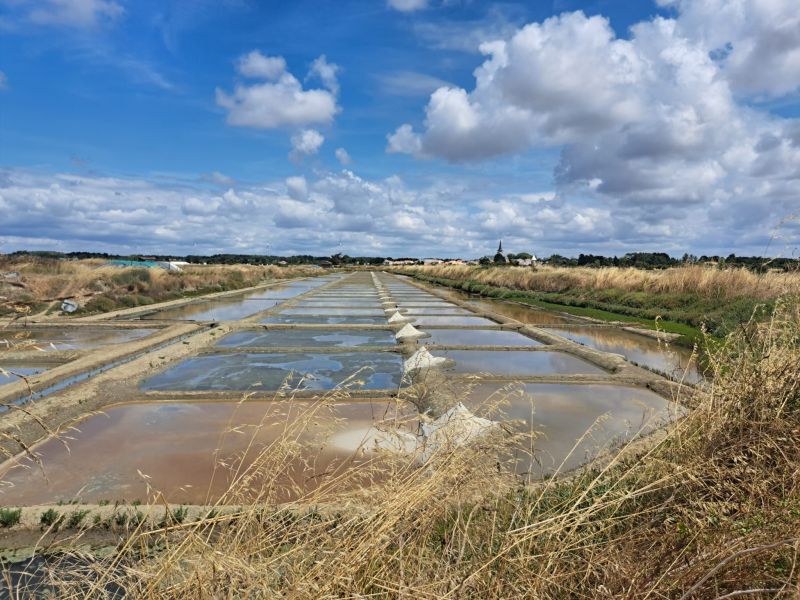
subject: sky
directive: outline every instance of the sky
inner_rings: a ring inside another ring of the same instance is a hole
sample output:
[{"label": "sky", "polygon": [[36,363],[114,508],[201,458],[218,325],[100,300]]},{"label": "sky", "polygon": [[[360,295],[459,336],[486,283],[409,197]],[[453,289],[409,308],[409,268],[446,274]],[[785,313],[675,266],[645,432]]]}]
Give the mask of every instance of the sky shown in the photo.
[{"label": "sky", "polygon": [[663,251],[673,254],[797,256],[800,251],[800,8],[796,0],[559,0],[488,2],[471,0],[0,0],[0,253],[23,249],[183,255],[218,253],[477,257],[493,253],[500,238],[507,252],[529,252],[540,256]]}]

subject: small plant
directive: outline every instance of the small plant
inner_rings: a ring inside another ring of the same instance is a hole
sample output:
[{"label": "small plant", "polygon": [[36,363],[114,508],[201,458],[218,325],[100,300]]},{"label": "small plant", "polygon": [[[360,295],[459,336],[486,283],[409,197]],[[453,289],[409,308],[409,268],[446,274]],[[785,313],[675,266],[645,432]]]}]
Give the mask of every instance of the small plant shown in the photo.
[{"label": "small plant", "polygon": [[43,512],[40,517],[40,524],[45,527],[50,528],[57,530],[59,526],[63,520],[63,515],[58,511],[50,507],[49,509]]},{"label": "small plant", "polygon": [[19,523],[21,517],[22,509],[0,508],[0,527],[6,528],[10,528]]},{"label": "small plant", "polygon": [[67,528],[78,528],[81,524],[90,511],[84,509],[80,509],[72,512],[69,516],[67,522]]},{"label": "small plant", "polygon": [[115,513],[113,519],[114,517],[114,523],[119,527],[123,527],[127,524],[128,520],[128,513],[123,511],[124,512]]}]

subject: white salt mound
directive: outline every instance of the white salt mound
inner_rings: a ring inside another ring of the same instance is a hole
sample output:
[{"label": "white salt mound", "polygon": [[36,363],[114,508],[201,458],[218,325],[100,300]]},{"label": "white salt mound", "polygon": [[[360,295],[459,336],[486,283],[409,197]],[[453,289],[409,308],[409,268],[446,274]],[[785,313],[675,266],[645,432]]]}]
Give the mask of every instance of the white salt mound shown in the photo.
[{"label": "white salt mound", "polygon": [[399,330],[395,336],[398,341],[411,340],[418,339],[426,336],[427,334],[418,330],[412,324],[407,324]]}]

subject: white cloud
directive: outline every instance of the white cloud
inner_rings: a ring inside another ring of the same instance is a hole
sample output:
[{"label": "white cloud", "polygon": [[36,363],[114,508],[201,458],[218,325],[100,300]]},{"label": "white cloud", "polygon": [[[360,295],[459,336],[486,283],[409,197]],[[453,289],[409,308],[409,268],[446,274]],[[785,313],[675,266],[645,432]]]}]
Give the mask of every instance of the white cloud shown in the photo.
[{"label": "white cloud", "polygon": [[402,12],[412,12],[427,8],[428,0],[388,0],[388,5],[395,10]]},{"label": "white cloud", "polygon": [[[786,13],[787,0],[722,2],[717,0],[675,0],[680,12],[676,19],[657,18],[634,25],[630,39],[619,39],[604,17],[570,13],[525,26],[506,39],[484,41],[480,48],[486,59],[475,71],[475,88],[441,87],[430,95],[421,131],[406,123],[388,136],[387,152],[403,152],[422,158],[440,157],[453,162],[481,160],[547,146],[563,148],[560,163],[554,174],[562,195],[590,197],[603,206],[628,212],[629,222],[638,227],[659,221],[662,231],[676,215],[691,215],[695,222],[708,224],[714,218],[740,229],[739,219],[749,220],[756,230],[782,213],[789,214],[798,197],[787,190],[800,176],[800,148],[795,142],[797,121],[776,117],[740,102],[738,93],[773,95],[794,91],[800,83],[794,34],[777,35],[775,17],[793,23],[797,15]],[[763,65],[773,65],[778,75],[756,75],[748,65],[756,46]],[[720,43],[732,48],[722,59],[714,53]],[[748,17],[753,19],[753,28],[742,25]],[[687,235],[672,227],[676,236]],[[735,5],[736,11],[722,9]]]},{"label": "white cloud", "polygon": [[270,80],[276,80],[286,72],[286,62],[284,58],[279,56],[275,57],[270,57],[264,56],[259,50],[254,50],[238,59],[237,68],[238,72],[246,77]]},{"label": "white cloud", "polygon": [[[201,183],[197,187],[161,178],[157,183],[141,179],[37,173],[16,169],[0,171],[0,211],[4,215],[0,252],[28,248],[119,252],[166,253],[265,252],[265,239],[271,240],[270,252],[330,254],[341,248],[349,254],[479,256],[493,252],[499,236],[510,251],[529,251],[537,254],[618,253],[633,249],[704,253],[760,253],[770,238],[772,228],[783,216],[782,209],[796,201],[796,185],[784,183],[785,204],[766,203],[754,209],[738,201],[725,201],[714,209],[689,203],[681,213],[662,205],[635,207],[595,206],[591,197],[557,197],[545,189],[528,198],[515,194],[486,194],[486,186],[440,180],[418,188],[408,188],[398,176],[372,181],[348,170],[316,173],[313,179],[295,178],[229,189],[221,195]],[[797,240],[800,224],[788,223],[786,233]]]},{"label": "white cloud", "polygon": [[308,186],[305,177],[298,176],[287,177],[286,182],[287,192],[290,198],[296,201],[305,201],[308,197]]},{"label": "white cloud", "polygon": [[324,136],[317,131],[312,129],[307,129],[298,132],[291,137],[292,150],[289,157],[293,160],[301,160],[303,158],[317,153],[324,142]]},{"label": "white cloud", "polygon": [[394,133],[387,136],[388,145],[386,150],[391,153],[402,153],[411,154],[417,156],[421,156],[422,152],[422,143],[419,135],[414,132],[411,125],[406,124],[399,127]]},{"label": "white cloud", "polygon": [[337,74],[340,70],[339,66],[333,63],[328,63],[325,55],[323,54],[313,61],[307,77],[307,79],[315,77],[319,78],[323,85],[335,95],[339,94],[339,86]]},{"label": "white cloud", "polygon": [[346,149],[340,147],[335,150],[335,156],[336,158],[342,166],[347,166],[353,161]]},{"label": "white cloud", "polygon": [[780,96],[800,90],[800,8],[795,0],[658,0],[660,5],[676,7],[679,12],[676,29],[680,35],[699,42],[717,56],[722,72],[737,94],[761,96]]},{"label": "white cloud", "polygon": [[[330,123],[339,109],[334,92],[328,89],[304,89],[300,81],[285,69],[285,62],[282,57],[266,57],[256,50],[238,59],[237,68],[240,75],[265,81],[251,84],[240,83],[236,85],[231,95],[217,87],[216,93],[216,103],[228,111],[227,121],[230,125],[259,128],[272,128]],[[328,68],[336,67],[325,63]]]},{"label": "white cloud", "polygon": [[[34,4],[27,14],[29,20],[39,25],[58,26],[81,28],[92,28],[104,22],[111,22],[121,17],[126,12],[121,4],[113,0],[43,0]],[[23,6],[29,3],[23,2]]]}]

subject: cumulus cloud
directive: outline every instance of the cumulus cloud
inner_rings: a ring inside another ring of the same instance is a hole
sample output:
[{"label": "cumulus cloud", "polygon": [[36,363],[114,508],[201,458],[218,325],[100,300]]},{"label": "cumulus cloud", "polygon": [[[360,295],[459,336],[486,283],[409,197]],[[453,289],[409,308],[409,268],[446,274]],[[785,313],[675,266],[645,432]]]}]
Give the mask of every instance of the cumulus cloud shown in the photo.
[{"label": "cumulus cloud", "polygon": [[[755,214],[735,200],[709,209],[690,203],[681,214],[660,205],[619,210],[615,205],[599,206],[588,196],[567,197],[545,190],[529,194],[486,193],[487,186],[440,179],[419,187],[409,187],[397,176],[372,181],[350,170],[316,173],[313,178],[291,177],[281,181],[239,186],[220,193],[198,181],[197,187],[179,181],[135,179],[92,175],[49,174],[13,169],[0,172],[0,212],[4,215],[0,251],[23,249],[95,250],[122,253],[175,253],[264,252],[264,240],[269,238],[272,252],[330,254],[343,247],[349,254],[384,255],[429,255],[478,257],[492,252],[500,236],[510,251],[529,251],[537,254],[590,252],[619,253],[633,249],[704,253],[762,253],[772,233],[770,224],[782,217],[779,205],[765,204]],[[784,182],[787,205],[797,198],[790,181]],[[787,223],[787,233],[797,239],[800,229],[799,223]]]},{"label": "cumulus cloud", "polygon": [[296,201],[305,201],[308,197],[308,186],[305,177],[298,176],[287,177],[286,182],[287,192],[290,198]]},{"label": "cumulus cloud", "polygon": [[[237,71],[243,77],[260,80],[255,83],[239,82],[230,94],[217,87],[215,100],[219,106],[227,110],[227,121],[230,125],[265,129],[330,123],[339,110],[336,95],[339,89],[304,89],[300,81],[286,69],[285,60],[281,57],[268,57],[255,50],[240,58],[237,64]],[[316,60],[322,62],[317,67],[318,76],[323,79],[322,70],[329,81],[325,85],[335,82],[336,65],[326,62],[323,56]]]},{"label": "cumulus cloud", "polygon": [[317,77],[323,83],[324,87],[331,91],[334,95],[338,95],[339,89],[337,74],[341,68],[337,65],[332,63],[328,63],[325,55],[323,54],[313,61],[307,77],[307,79]]},{"label": "cumulus cloud", "polygon": [[677,23],[678,33],[688,39],[697,40],[716,57],[722,72],[736,93],[759,96],[781,96],[800,90],[800,11],[796,0],[658,0],[660,5],[675,7],[679,12]]},{"label": "cumulus cloud", "polygon": [[348,166],[352,161],[351,157],[345,148],[340,147],[335,150],[335,156],[336,158],[342,166]]},{"label": "cumulus cloud", "polygon": [[428,0],[388,0],[388,5],[393,9],[402,12],[412,12],[426,8],[428,4]]},{"label": "cumulus cloud", "polygon": [[312,155],[317,154],[324,141],[324,136],[317,131],[312,129],[306,129],[298,132],[291,137],[291,141],[292,149],[289,156],[293,161],[297,161],[301,160],[305,157]]},{"label": "cumulus cloud", "polygon": [[[713,218],[737,228],[742,218],[757,229],[792,211],[798,200],[796,188],[800,155],[795,141],[797,121],[777,117],[740,101],[740,94],[774,96],[794,92],[800,84],[800,29],[792,0],[773,0],[726,2],[719,0],[662,0],[678,9],[674,20],[660,17],[633,25],[630,39],[618,39],[606,18],[574,12],[524,26],[506,39],[487,40],[479,47],[486,58],[474,71],[475,84],[472,90],[446,85],[431,93],[420,132],[406,123],[387,136],[387,151],[411,154],[420,158],[440,157],[452,162],[483,160],[540,147],[561,148],[561,158],[554,175],[561,194],[596,199],[602,206],[627,211],[633,223],[647,224],[652,234],[669,229],[680,236],[669,217],[678,214],[707,222]],[[583,211],[584,218],[602,217]],[[783,23],[796,24],[785,31]]]}]

